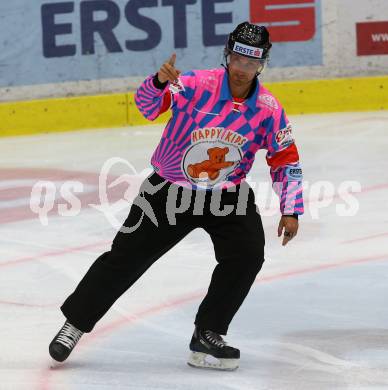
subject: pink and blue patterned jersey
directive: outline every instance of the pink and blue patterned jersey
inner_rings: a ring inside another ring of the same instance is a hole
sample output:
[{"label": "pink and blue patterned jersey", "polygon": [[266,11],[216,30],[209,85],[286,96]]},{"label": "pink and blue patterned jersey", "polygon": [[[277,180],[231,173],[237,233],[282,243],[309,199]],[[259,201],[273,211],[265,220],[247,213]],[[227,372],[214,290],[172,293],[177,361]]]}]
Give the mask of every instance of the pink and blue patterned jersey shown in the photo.
[{"label": "pink and blue patterned jersey", "polygon": [[179,78],[179,82],[161,90],[154,85],[154,75],[149,76],[138,89],[135,96],[136,105],[146,118],[153,121],[170,106],[172,115],[164,130],[159,144],[153,154],[151,163],[156,172],[166,180],[199,190],[216,188],[239,184],[246,176],[250,170],[254,161],[256,152],[261,149],[267,150],[266,160],[269,166],[274,189],[280,198],[280,209],[283,214],[303,214],[302,175],[298,152],[293,138],[291,126],[282,107],[276,98],[257,81],[256,86],[250,96],[242,102],[234,100],[230,91],[227,71],[223,68],[208,70],[197,70],[185,73]]}]

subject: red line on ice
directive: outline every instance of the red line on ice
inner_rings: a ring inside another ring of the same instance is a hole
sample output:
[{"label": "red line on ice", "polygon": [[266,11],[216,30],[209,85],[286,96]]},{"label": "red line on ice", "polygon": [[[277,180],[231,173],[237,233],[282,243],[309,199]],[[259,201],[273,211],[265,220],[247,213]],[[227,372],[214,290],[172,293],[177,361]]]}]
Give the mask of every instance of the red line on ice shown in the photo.
[{"label": "red line on ice", "polygon": [[2,300],[0,300],[0,305],[9,305],[25,307],[38,308],[43,308],[54,307],[57,305],[55,304],[34,304],[18,302]]},{"label": "red line on ice", "polygon": [[362,237],[354,239],[343,241],[339,243],[344,244],[354,243],[357,242],[364,241],[377,238],[384,237],[388,236],[388,233],[381,233],[379,234],[378,234]]},{"label": "red line on ice", "polygon": [[16,265],[33,261],[39,261],[40,259],[52,257],[56,257],[68,254],[69,253],[78,252],[86,249],[97,248],[112,243],[112,240],[108,241],[102,241],[84,245],[80,246],[71,247],[60,250],[43,253],[35,255],[17,258],[13,260],[0,263],[0,267],[7,267]]}]

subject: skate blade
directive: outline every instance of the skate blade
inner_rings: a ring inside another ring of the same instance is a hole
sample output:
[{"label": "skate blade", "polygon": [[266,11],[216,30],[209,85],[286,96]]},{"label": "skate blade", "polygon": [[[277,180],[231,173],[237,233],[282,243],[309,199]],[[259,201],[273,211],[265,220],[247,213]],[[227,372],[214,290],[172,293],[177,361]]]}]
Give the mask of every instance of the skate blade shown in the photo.
[{"label": "skate blade", "polygon": [[49,366],[50,369],[55,369],[59,368],[63,366],[64,362],[60,362],[55,360],[56,359],[51,359]]},{"label": "skate blade", "polygon": [[211,369],[216,370],[227,371],[231,371],[236,370],[239,366],[239,359],[219,359],[207,354],[198,352],[192,352],[189,357],[188,364],[189,366],[197,368]]}]

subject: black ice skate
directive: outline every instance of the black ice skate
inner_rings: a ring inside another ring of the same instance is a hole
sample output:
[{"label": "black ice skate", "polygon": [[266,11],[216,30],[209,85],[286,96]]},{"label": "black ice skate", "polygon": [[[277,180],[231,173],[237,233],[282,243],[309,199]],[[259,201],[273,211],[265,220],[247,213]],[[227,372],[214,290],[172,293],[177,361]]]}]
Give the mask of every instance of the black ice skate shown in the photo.
[{"label": "black ice skate", "polygon": [[60,362],[65,361],[83,334],[84,333],[73,326],[67,320],[60,330],[49,345],[49,352],[51,356],[55,361]]},{"label": "black ice skate", "polygon": [[190,344],[190,349],[192,352],[189,358],[188,364],[193,367],[214,369],[223,370],[234,370],[238,368],[240,353],[238,349],[228,346],[227,344],[220,335],[209,330],[203,330],[196,328],[192,337]]}]

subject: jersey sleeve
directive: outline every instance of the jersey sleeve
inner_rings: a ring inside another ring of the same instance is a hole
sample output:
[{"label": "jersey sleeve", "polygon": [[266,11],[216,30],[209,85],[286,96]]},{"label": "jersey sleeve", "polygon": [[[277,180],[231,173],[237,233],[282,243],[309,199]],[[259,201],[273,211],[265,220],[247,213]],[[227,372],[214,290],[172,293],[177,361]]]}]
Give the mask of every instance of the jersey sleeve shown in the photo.
[{"label": "jersey sleeve", "polygon": [[195,90],[195,76],[194,72],[189,72],[180,76],[177,83],[172,83],[168,82],[162,89],[154,84],[155,75],[151,75],[144,80],[144,81],[139,87],[135,94],[135,102],[139,110],[144,117],[152,121],[170,108],[172,108],[176,105],[184,105],[191,101],[194,96]]},{"label": "jersey sleeve", "polygon": [[266,144],[267,152],[266,157],[267,163],[270,167],[270,173],[274,190],[279,197],[280,201],[280,210],[283,215],[291,215],[295,214],[300,215],[304,213],[303,193],[302,182],[302,169],[299,160],[299,155],[292,132],[292,127],[282,107],[279,104],[267,121],[267,129]]}]

